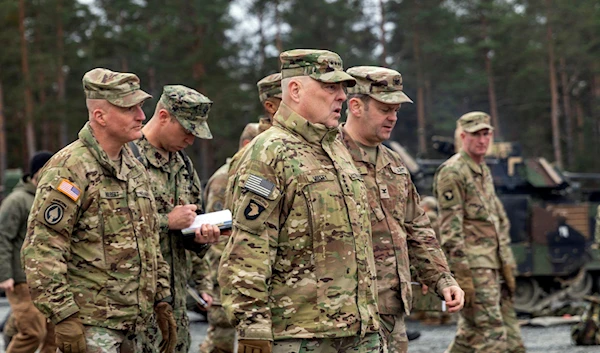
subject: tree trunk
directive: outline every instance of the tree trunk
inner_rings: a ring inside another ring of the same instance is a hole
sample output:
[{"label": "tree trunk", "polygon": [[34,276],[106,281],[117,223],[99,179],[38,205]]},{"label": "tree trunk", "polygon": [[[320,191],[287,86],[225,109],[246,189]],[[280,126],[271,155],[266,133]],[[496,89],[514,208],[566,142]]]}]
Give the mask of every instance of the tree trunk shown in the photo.
[{"label": "tree trunk", "polygon": [[380,58],[380,64],[385,67],[386,65],[386,60],[387,54],[386,50],[385,27],[385,11],[384,2],[383,0],[379,0],[379,3],[381,20],[379,24],[380,26],[380,35],[379,44],[381,45],[382,51]]},{"label": "tree trunk", "polygon": [[28,160],[35,152],[35,138],[33,126],[33,100],[31,87],[31,83],[27,45],[25,34],[25,0],[19,0],[19,30],[21,42],[21,67],[23,76],[25,108],[25,130],[27,151],[25,165],[28,165]]},{"label": "tree trunk", "polygon": [[425,155],[427,151],[426,136],[426,127],[424,103],[423,74],[421,59],[420,37],[421,31],[419,24],[415,22],[420,9],[419,3],[415,2],[415,11],[413,17],[414,22],[413,27],[413,48],[417,73],[417,95],[416,99],[417,109],[417,116],[418,128],[417,132],[418,138],[418,155],[421,156]]},{"label": "tree trunk", "polygon": [[281,36],[281,18],[279,8],[279,1],[275,1],[274,7],[275,15],[275,26],[276,30],[275,39],[275,45],[279,53],[283,52],[283,46]]},{"label": "tree trunk", "polygon": [[6,137],[5,121],[6,121],[4,114],[3,95],[2,83],[0,81],[0,185],[4,185],[4,173],[7,168],[8,163],[7,162]]},{"label": "tree trunk", "polygon": [[[495,88],[495,84],[492,61],[491,55],[492,55],[491,49],[486,46],[483,50],[483,54],[488,85],[488,96],[490,108],[490,115],[492,124],[494,127],[494,135],[501,139],[502,136],[501,128],[499,121]],[[484,43],[489,41],[489,32],[490,32],[488,19],[482,11],[481,15],[482,35],[482,40]]]},{"label": "tree trunk", "polygon": [[562,93],[562,98],[564,111],[566,130],[567,167],[571,168],[574,166],[573,134],[573,126],[572,121],[571,106],[570,93],[567,76],[566,61],[564,57],[561,57],[559,60],[560,64]]},{"label": "tree trunk", "polygon": [[62,0],[57,0],[56,6],[57,18],[56,45],[56,51],[57,63],[56,72],[58,107],[59,134],[58,149],[59,149],[67,145],[68,141],[68,128],[66,116],[66,77],[63,69],[64,63],[64,40],[63,17],[63,13]]},{"label": "tree trunk", "polygon": [[580,101],[576,101],[575,104],[576,115],[577,123],[577,133],[578,151],[579,153],[583,153],[585,152],[585,148],[584,125],[584,113],[582,105]]},{"label": "tree trunk", "polygon": [[556,77],[555,60],[553,37],[551,23],[551,0],[546,0],[546,13],[547,17],[546,28],[546,41],[548,44],[548,53],[549,75],[551,98],[551,118],[554,156],[556,163],[559,168],[563,168],[563,162],[561,142],[559,118],[559,103],[557,79]]}]

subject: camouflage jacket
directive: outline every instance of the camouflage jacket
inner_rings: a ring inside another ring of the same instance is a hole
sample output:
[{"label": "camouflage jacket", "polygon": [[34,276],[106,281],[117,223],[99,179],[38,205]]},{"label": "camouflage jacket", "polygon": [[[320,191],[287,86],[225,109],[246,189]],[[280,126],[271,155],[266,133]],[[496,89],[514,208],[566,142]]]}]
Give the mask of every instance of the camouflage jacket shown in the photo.
[{"label": "camouflage jacket", "polygon": [[[217,280],[218,266],[224,247],[228,240],[228,237],[221,237],[219,244],[212,244],[202,259],[200,270],[201,275],[197,284],[197,290],[202,293],[206,293],[212,296],[213,300],[212,305],[221,305],[220,296],[220,288]],[[206,212],[212,212],[219,211],[224,209],[225,199],[228,177],[229,164],[232,159],[228,158],[226,163],[217,170],[211,177],[206,185],[204,197],[206,204]]]},{"label": "camouflage jacket", "polygon": [[27,221],[35,195],[36,187],[31,181],[29,177],[23,177],[12,191],[2,202],[0,209],[0,282],[7,280],[11,278],[17,283],[26,283],[26,277],[21,265],[20,251],[27,231]]},{"label": "camouflage jacket", "polygon": [[343,337],[379,331],[379,321],[377,307],[376,276],[367,209],[368,204],[365,185],[352,162],[352,158],[337,137],[338,129],[328,129],[319,124],[312,124],[282,103],[274,119],[274,126],[261,134],[246,147],[235,177],[229,179],[228,188],[233,190],[234,210],[234,229],[220,262],[219,279],[223,306],[232,323],[236,326],[240,338],[277,340],[290,338]]},{"label": "camouflage jacket", "polygon": [[502,204],[496,195],[490,170],[485,163],[478,165],[462,150],[442,164],[438,169],[434,178],[434,192],[439,203],[439,229],[443,247],[447,255],[452,271],[456,273],[469,273],[471,268],[491,268],[498,269],[503,265],[516,266],[510,246],[509,222]]},{"label": "camouflage jacket", "polygon": [[168,160],[161,155],[158,151],[145,137],[135,141],[139,149],[142,158],[150,176],[150,180],[154,197],[156,201],[160,230],[160,247],[165,261],[169,264],[171,271],[170,276],[174,310],[185,310],[187,293],[186,286],[191,276],[192,268],[192,256],[198,256],[184,249],[181,231],[169,231],[168,222],[168,214],[176,205],[194,204],[198,206],[197,213],[202,213],[202,191],[200,181],[194,169],[191,176],[187,167],[191,161],[183,161],[190,158],[180,153],[171,153]]},{"label": "camouflage jacket", "polygon": [[42,170],[21,255],[34,303],[54,324],[77,312],[83,324],[121,330],[144,330],[152,315],[155,302],[169,296],[169,268],[158,248],[158,228],[155,203],[150,188],[148,174],[125,146],[121,151],[120,167],[110,160],[93,135],[88,123],[80,130],[79,139],[55,154]]},{"label": "camouflage jacket", "polygon": [[451,275],[444,255],[436,239],[428,218],[419,204],[420,198],[411,180],[408,170],[398,155],[383,145],[378,146],[377,161],[376,165],[371,163],[367,154],[345,131],[342,126],[339,139],[343,142],[350,152],[357,168],[364,180],[368,191],[374,255],[376,260],[379,310],[381,314],[397,314],[403,311],[409,315],[412,303],[412,295],[410,266],[412,265],[421,281],[434,289],[443,297],[442,290],[452,285],[457,285]]}]

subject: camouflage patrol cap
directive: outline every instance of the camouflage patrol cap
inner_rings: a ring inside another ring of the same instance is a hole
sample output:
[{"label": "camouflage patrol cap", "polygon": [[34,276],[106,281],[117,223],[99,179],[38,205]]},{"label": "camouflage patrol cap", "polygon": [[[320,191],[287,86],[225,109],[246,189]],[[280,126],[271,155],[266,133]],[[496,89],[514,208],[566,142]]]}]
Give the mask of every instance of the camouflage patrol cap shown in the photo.
[{"label": "camouflage patrol cap", "polygon": [[207,122],[209,110],[213,102],[209,98],[190,88],[180,85],[168,85],[163,87],[163,92],[160,98],[159,102],[163,104],[168,111],[174,116],[183,127],[197,137],[204,139],[212,139],[212,135]]},{"label": "camouflage patrol cap", "polygon": [[458,119],[457,124],[463,131],[471,133],[484,129],[488,129],[493,130],[493,128],[490,124],[490,116],[486,113],[478,111],[466,113]]},{"label": "camouflage patrol cap", "polygon": [[282,98],[281,80],[282,78],[281,73],[276,73],[267,76],[257,82],[257,86],[261,103],[270,97]]},{"label": "camouflage patrol cap", "polygon": [[343,62],[339,55],[333,52],[325,50],[305,49],[296,49],[283,52],[280,55],[282,79],[298,76],[308,76],[318,81],[326,83],[333,83],[346,82],[349,87],[353,86],[357,83],[354,78],[343,71]]},{"label": "camouflage patrol cap", "polygon": [[403,91],[402,77],[400,73],[394,70],[386,68],[373,66],[360,66],[347,69],[347,73],[356,79],[357,83],[355,86],[348,89],[348,94],[365,94],[380,102],[388,104],[414,103]]},{"label": "camouflage patrol cap", "polygon": [[82,81],[86,98],[91,99],[102,99],[107,101],[116,106],[127,108],[134,106],[144,101],[152,96],[140,89],[140,80],[135,74],[127,73],[114,72],[110,70],[102,68],[95,68],[84,75]]}]

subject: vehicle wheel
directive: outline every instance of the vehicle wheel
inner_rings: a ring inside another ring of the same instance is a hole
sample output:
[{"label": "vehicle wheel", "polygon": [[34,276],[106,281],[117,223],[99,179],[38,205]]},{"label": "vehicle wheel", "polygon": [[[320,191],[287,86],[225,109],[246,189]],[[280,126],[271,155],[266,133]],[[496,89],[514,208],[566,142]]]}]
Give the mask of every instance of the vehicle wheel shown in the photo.
[{"label": "vehicle wheel", "polygon": [[529,312],[532,307],[537,303],[541,296],[543,292],[538,283],[536,279],[530,278],[516,278],[516,290],[514,302],[514,308],[518,311]]},{"label": "vehicle wheel", "polygon": [[589,272],[584,275],[581,281],[571,286],[568,296],[571,299],[578,300],[582,299],[586,295],[591,294],[594,281],[592,276]]}]

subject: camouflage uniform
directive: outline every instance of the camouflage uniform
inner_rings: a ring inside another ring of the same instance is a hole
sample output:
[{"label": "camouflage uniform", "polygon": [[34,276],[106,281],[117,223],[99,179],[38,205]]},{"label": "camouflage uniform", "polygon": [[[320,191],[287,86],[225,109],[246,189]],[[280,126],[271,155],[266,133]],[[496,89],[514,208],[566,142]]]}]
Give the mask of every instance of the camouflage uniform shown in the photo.
[{"label": "camouflage uniform", "polygon": [[[204,275],[199,283],[197,288],[200,293],[208,293],[213,299],[212,305],[208,310],[208,326],[206,338],[200,346],[200,353],[208,353],[233,352],[235,337],[235,329],[229,322],[221,305],[220,294],[220,288],[217,281],[217,271],[220,258],[228,238],[223,237],[219,243],[211,245],[204,257],[201,271]],[[217,170],[211,177],[207,183],[205,192],[206,212],[212,212],[224,209],[226,187],[228,179],[227,175],[229,168],[230,158],[226,163]]]},{"label": "camouflage uniform", "polygon": [[[503,207],[495,192],[492,177],[489,169],[485,163],[478,164],[464,151],[460,151],[441,165],[435,175],[433,188],[439,203],[439,226],[442,245],[447,255],[451,269],[456,276],[458,282],[471,281],[475,290],[475,303],[470,307],[466,306],[460,313],[456,337],[449,347],[448,352],[525,352],[511,297],[502,283],[503,276],[501,269],[505,266],[516,267],[510,246],[509,222]],[[485,128],[491,128],[488,115],[484,113],[469,113],[459,119],[459,126],[467,132],[475,132]]]},{"label": "camouflage uniform", "polygon": [[[156,202],[159,222],[160,238],[160,246],[164,259],[170,265],[171,292],[173,296],[173,314],[177,324],[177,342],[175,352],[188,352],[191,342],[189,331],[189,319],[187,315],[186,304],[187,291],[186,287],[191,276],[192,262],[192,257],[205,255],[192,253],[184,248],[182,235],[180,231],[169,231],[168,215],[176,205],[196,204],[198,213],[202,213],[203,208],[201,183],[189,157],[182,153],[170,153],[168,160],[144,136],[135,142],[139,150],[140,157],[149,172],[152,189]],[[185,129],[192,132],[196,137],[205,138],[213,138],[206,122],[211,102],[208,98],[193,90],[179,85],[164,86],[160,102]],[[146,332],[146,340],[152,342],[158,334],[157,326]],[[204,250],[208,249],[208,245],[201,246]]]},{"label": "camouflage uniform", "polygon": [[88,123],[80,131],[78,140],[59,151],[48,163],[42,172],[30,218],[28,232],[22,250],[23,262],[35,304],[54,324],[77,313],[83,324],[139,333],[145,330],[153,314],[154,303],[169,296],[169,268],[158,249],[158,227],[155,202],[151,192],[147,173],[126,147],[121,150],[121,161],[116,165],[99,146]]},{"label": "camouflage uniform", "polygon": [[[150,189],[147,172],[126,147],[121,148],[119,161],[112,161],[94,136],[89,122],[79,131],[79,139],[55,154],[40,173],[38,187],[29,220],[27,235],[21,250],[22,261],[35,306],[56,325],[75,314],[88,331],[94,327],[101,327],[111,331],[119,331],[136,340],[152,321],[155,303],[170,296],[169,268],[158,248],[158,227],[155,202]],[[84,91],[88,99],[105,100],[118,107],[126,108],[136,106],[151,96],[140,89],[138,77],[132,74],[114,72],[104,69],[93,69],[83,76]],[[94,346],[88,335],[88,345]]]},{"label": "camouflage uniform", "polygon": [[[419,205],[420,199],[406,167],[397,154],[381,144],[376,147],[377,156],[374,164],[367,152],[357,144],[342,125],[340,138],[350,152],[357,168],[365,182],[368,191],[369,207],[372,230],[373,248],[377,270],[378,304],[383,326],[383,331],[387,338],[388,348],[391,353],[406,352],[408,341],[404,324],[404,315],[410,313],[412,302],[412,296],[410,266],[414,267],[422,282],[435,289],[443,299],[442,290],[456,284],[450,273],[445,257],[430,226],[429,220]],[[357,85],[348,89],[348,94],[366,94],[373,99],[388,104],[399,104],[411,101],[402,91],[402,79],[398,72],[384,68],[363,66],[350,68],[346,71],[357,80]]]},{"label": "camouflage uniform", "polygon": [[[377,308],[376,277],[370,232],[370,224],[366,210],[368,204],[365,186],[347,150],[337,138],[338,130],[311,123],[282,103],[274,118],[274,126],[260,135],[245,148],[235,177],[229,180],[228,189],[233,190],[234,208],[234,229],[219,265],[219,277],[223,306],[231,322],[235,324],[240,340],[274,340],[273,352],[308,352],[316,345],[338,348],[337,352],[374,352],[380,350],[379,319]],[[281,54],[283,78],[301,75],[307,75],[317,80],[336,82],[354,80],[341,70],[341,58],[329,51],[293,50]]]},{"label": "camouflage uniform", "polygon": [[[25,274],[21,266],[20,251],[27,232],[27,221],[34,199],[36,187],[29,176],[24,176],[18,183],[10,194],[4,199],[0,208],[0,283],[12,278],[14,282],[13,291],[5,291],[12,311],[10,318],[5,327],[5,331],[11,339],[11,343],[7,345],[7,352],[15,353],[28,352],[34,352],[42,344],[41,353],[55,352],[57,347],[54,343],[53,325],[47,322],[46,317],[36,309],[32,301]],[[44,160],[49,159],[52,155],[48,153]]]}]

